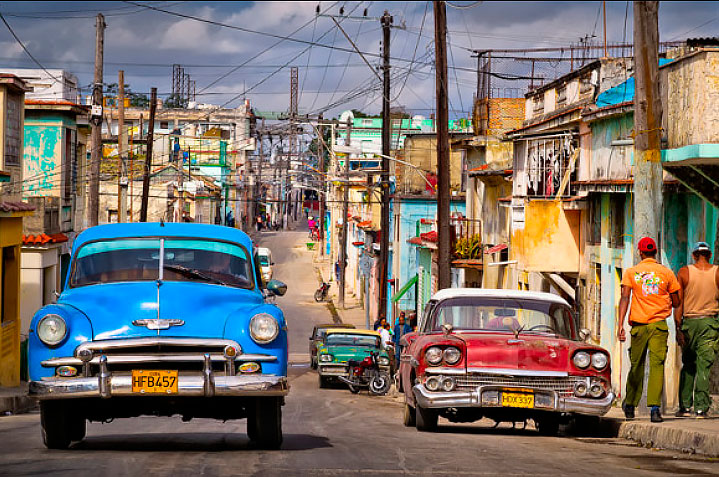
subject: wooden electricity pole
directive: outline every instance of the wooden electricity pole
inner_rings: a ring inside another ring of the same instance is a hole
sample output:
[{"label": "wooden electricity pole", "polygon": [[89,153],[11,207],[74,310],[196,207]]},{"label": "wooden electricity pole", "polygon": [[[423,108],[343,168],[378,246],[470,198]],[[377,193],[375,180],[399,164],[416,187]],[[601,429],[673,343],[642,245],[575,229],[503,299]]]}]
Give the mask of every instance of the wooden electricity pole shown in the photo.
[{"label": "wooden electricity pole", "polygon": [[[323,257],[325,252],[324,237],[325,201],[325,187],[321,186],[322,193],[318,193],[319,206],[318,215],[319,240],[320,248],[320,256]],[[323,134],[323,114],[320,113],[318,119],[318,139],[317,143],[318,159],[318,167],[321,174],[324,174],[325,169],[324,150],[323,143],[324,139]],[[324,185],[324,179],[320,182]],[[322,180],[325,176],[321,176]]]},{"label": "wooden electricity pole", "polygon": [[437,142],[437,167],[438,189],[437,193],[438,225],[438,289],[451,288],[450,253],[450,171],[449,137],[448,132],[448,87],[446,37],[447,31],[445,2],[434,0],[435,28],[436,86],[437,116],[436,120]]},{"label": "wooden electricity pole", "polygon": [[153,150],[154,136],[154,129],[157,98],[157,88],[153,87],[151,90],[150,107],[148,128],[145,163],[143,174],[143,182],[141,203],[140,222],[147,222],[148,207],[149,195],[150,177]]},{"label": "wooden electricity pole", "polygon": [[383,73],[383,95],[381,144],[382,150],[381,195],[382,202],[380,231],[381,235],[380,252],[380,268],[378,276],[378,317],[386,316],[387,310],[387,289],[389,269],[388,265],[389,259],[390,215],[390,167],[389,158],[391,146],[390,91],[390,49],[391,27],[394,18],[385,10],[381,20],[383,35],[382,51],[383,61],[382,67]]},{"label": "wooden electricity pole", "polygon": [[[344,308],[345,304],[345,294],[347,255],[348,229],[347,218],[349,211],[349,189],[350,155],[348,152],[345,157],[344,172],[344,178],[345,182],[343,192],[342,224],[341,233],[341,240],[339,257],[340,265],[340,275],[339,294],[338,301],[340,308]],[[351,140],[352,120],[350,116],[347,119],[347,127],[346,146],[350,148]]]},{"label": "wooden electricity pole", "polygon": [[635,165],[634,170],[634,251],[640,239],[646,236],[654,238],[661,248],[660,233],[661,229],[663,204],[663,172],[661,164],[661,138],[662,108],[659,90],[658,67],[658,1],[635,1],[633,5],[634,19],[634,56],[636,87],[634,102],[635,131],[634,148]]},{"label": "wooden electricity pole", "polygon": [[89,226],[94,226],[99,224],[99,188],[100,166],[102,154],[102,139],[101,135],[102,115],[103,93],[103,63],[104,41],[104,30],[106,26],[103,14],[98,14],[96,18],[96,36],[94,76],[92,104],[94,109],[99,108],[99,112],[93,111],[91,122],[91,140],[92,144],[90,168],[90,185],[88,193],[88,222]]},{"label": "wooden electricity pole", "polygon": [[118,96],[117,100],[118,112],[118,147],[117,145],[118,159],[117,163],[118,171],[118,222],[123,223],[127,221],[127,176],[125,173],[125,156],[127,149],[126,145],[127,135],[125,130],[124,113],[124,101],[125,97],[124,90],[124,70],[118,70]]}]

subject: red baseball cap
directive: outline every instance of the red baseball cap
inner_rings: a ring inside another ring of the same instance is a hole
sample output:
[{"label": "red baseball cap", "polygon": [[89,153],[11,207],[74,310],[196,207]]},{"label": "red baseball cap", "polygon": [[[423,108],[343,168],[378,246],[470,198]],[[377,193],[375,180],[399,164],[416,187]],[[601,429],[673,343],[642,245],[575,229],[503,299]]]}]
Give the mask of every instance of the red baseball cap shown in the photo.
[{"label": "red baseball cap", "polygon": [[638,246],[638,250],[641,252],[652,252],[657,251],[657,246],[655,240],[650,237],[644,237],[639,240]]}]

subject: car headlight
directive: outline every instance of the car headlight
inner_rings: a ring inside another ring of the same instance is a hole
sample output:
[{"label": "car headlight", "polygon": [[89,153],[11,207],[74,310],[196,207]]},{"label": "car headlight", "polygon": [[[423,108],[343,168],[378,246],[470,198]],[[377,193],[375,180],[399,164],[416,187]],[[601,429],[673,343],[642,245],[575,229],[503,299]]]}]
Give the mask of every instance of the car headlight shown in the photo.
[{"label": "car headlight", "polygon": [[252,317],[249,324],[251,339],[260,344],[265,344],[274,340],[279,335],[279,324],[276,318],[266,313],[261,313]]},{"label": "car headlight", "polygon": [[323,354],[319,356],[319,361],[324,362],[330,362],[333,360],[333,356],[328,354]]},{"label": "car headlight", "polygon": [[444,350],[444,359],[447,364],[453,365],[459,362],[462,356],[461,352],[458,348],[454,347],[449,347]]},{"label": "car headlight", "polygon": [[379,357],[378,360],[378,364],[382,366],[389,366],[390,362],[390,360],[386,357]]},{"label": "car headlight", "polygon": [[590,364],[591,360],[589,353],[582,351],[575,353],[573,361],[576,367],[583,369],[587,368]]},{"label": "car headlight", "polygon": [[434,365],[439,365],[442,360],[442,355],[443,355],[442,351],[439,347],[433,346],[425,350],[425,358],[429,364]]},{"label": "car headlight", "polygon": [[597,352],[592,355],[591,359],[591,363],[594,368],[598,370],[604,369],[608,364],[608,357],[605,353]]},{"label": "car headlight", "polygon": [[65,337],[67,333],[67,328],[65,320],[61,316],[54,314],[48,314],[40,320],[37,326],[37,334],[39,339],[45,344],[49,346],[54,346],[60,343]]}]

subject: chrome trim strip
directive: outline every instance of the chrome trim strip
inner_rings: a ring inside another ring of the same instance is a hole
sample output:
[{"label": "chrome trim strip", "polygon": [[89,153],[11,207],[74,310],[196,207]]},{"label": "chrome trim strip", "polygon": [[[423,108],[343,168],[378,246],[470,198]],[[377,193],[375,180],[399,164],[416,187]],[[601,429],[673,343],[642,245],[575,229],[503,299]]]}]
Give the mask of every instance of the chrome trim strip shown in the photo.
[{"label": "chrome trim strip", "polygon": [[456,375],[466,375],[467,373],[463,367],[456,368],[444,367],[425,367],[425,372],[429,374],[435,374]]},{"label": "chrome trim strip", "polygon": [[508,376],[525,376],[548,377],[569,377],[569,372],[551,371],[531,370],[504,368],[490,368],[468,367],[466,372],[469,374],[490,374]]},{"label": "chrome trim strip", "polygon": [[77,346],[73,355],[79,358],[81,350],[100,351],[106,351],[125,348],[133,348],[149,346],[166,346],[170,347],[177,346],[216,347],[223,348],[229,345],[235,346],[238,350],[238,354],[242,352],[242,349],[236,341],[227,339],[214,339],[163,337],[146,337],[106,340],[87,341]]},{"label": "chrome trim strip", "polygon": [[[504,386],[481,386],[474,391],[432,392],[427,390],[423,384],[417,384],[412,389],[416,404],[424,408],[429,408],[474,407],[498,408],[502,406],[481,406],[481,395],[484,390],[495,390],[500,389]],[[573,413],[597,416],[603,416],[610,410],[615,398],[614,392],[610,392],[603,398],[598,399],[569,397],[564,398],[551,391],[539,389],[534,389],[535,393],[551,394],[555,396],[553,407],[536,407],[532,409],[516,409],[520,411],[548,411]],[[502,408],[506,410],[515,408]]]},{"label": "chrome trim strip", "polygon": [[[215,396],[284,396],[288,394],[289,388],[286,376],[259,375],[223,376],[215,376]],[[77,398],[101,398],[98,378],[59,378],[53,377],[40,381],[33,381],[29,383],[29,394],[41,400]],[[178,394],[141,394],[132,392],[132,375],[120,375],[112,376],[109,380],[109,390],[112,397],[141,396],[162,397],[204,397],[204,377],[198,374],[194,376],[178,375]]]},{"label": "chrome trim strip", "polygon": [[[204,362],[204,356],[195,354],[191,355],[176,354],[158,355],[147,354],[149,355],[111,355],[105,356],[107,364],[111,365],[116,364],[168,363],[196,362],[200,363]],[[73,366],[81,366],[85,364],[98,365],[100,362],[100,357],[96,357],[86,363],[76,358],[70,357],[62,357],[46,360],[41,362],[42,367],[54,367],[66,365]],[[245,354],[236,356],[235,361],[246,362],[244,361],[271,362],[277,361],[277,357],[271,355],[249,354]],[[210,354],[211,362],[224,362],[228,360],[222,354]]]}]

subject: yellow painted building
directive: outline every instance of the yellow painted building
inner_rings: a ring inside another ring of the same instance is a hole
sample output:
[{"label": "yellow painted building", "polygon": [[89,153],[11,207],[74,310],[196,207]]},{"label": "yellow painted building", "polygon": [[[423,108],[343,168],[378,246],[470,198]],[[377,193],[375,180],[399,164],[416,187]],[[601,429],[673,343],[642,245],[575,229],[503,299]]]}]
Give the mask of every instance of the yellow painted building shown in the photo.
[{"label": "yellow painted building", "polygon": [[20,385],[20,262],[23,228],[22,223],[25,216],[32,215],[32,206],[22,202],[24,97],[29,89],[23,80],[13,75],[0,73],[0,148],[2,152],[0,164],[0,239],[0,387]]}]

